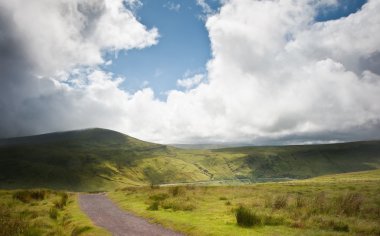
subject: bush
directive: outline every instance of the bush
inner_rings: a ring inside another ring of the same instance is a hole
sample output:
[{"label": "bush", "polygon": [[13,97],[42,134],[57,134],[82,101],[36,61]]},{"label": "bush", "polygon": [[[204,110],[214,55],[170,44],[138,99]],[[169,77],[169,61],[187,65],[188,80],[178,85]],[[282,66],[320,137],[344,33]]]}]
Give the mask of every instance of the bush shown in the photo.
[{"label": "bush", "polygon": [[235,215],[236,217],[237,224],[240,226],[246,227],[250,227],[256,225],[260,225],[262,222],[260,217],[256,215],[256,213],[246,207],[240,206],[236,211]]},{"label": "bush", "polygon": [[227,200],[227,198],[225,197],[220,197],[219,200]]},{"label": "bush", "polygon": [[148,210],[155,211],[159,209],[159,202],[157,201],[156,201],[152,202],[152,204],[146,209]]},{"label": "bush", "polygon": [[273,206],[274,209],[278,209],[285,208],[287,205],[288,197],[284,195],[279,195],[281,196],[277,196],[274,201]]}]

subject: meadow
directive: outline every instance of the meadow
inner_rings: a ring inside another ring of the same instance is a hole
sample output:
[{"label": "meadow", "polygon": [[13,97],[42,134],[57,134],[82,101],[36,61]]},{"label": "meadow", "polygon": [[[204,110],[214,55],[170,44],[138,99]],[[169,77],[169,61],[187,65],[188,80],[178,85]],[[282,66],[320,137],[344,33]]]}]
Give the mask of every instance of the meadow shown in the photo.
[{"label": "meadow", "polygon": [[324,176],[307,180],[237,186],[197,186],[193,185],[166,187],[153,186],[149,187],[126,187],[107,194],[123,208],[171,228],[185,233],[189,235],[380,235],[380,170]]},{"label": "meadow", "polygon": [[79,209],[76,192],[107,191],[109,197],[123,208],[165,226],[189,235],[380,235],[380,141],[368,141],[336,144],[265,147],[240,147],[211,150],[192,150],[145,142],[114,131],[101,129],[89,129],[27,137],[0,140],[0,189],[0,215],[0,235],[108,235],[106,231],[94,226],[87,216]]},{"label": "meadow", "polygon": [[31,190],[0,190],[0,235],[9,236],[16,236],[20,235],[27,236],[39,236],[41,235],[61,236],[71,235],[69,236],[86,235],[98,236],[105,235],[110,235],[104,230],[94,226],[84,213],[82,213],[79,207],[76,194],[59,191],[55,191],[43,189],[35,189]]}]

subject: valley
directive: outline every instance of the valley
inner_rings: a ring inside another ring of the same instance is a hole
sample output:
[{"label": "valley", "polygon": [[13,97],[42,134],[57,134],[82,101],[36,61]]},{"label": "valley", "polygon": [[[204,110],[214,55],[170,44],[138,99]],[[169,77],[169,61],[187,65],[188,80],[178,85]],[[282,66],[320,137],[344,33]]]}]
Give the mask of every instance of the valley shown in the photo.
[{"label": "valley", "polygon": [[82,210],[78,200],[79,194],[102,192],[122,209],[172,230],[187,235],[312,235],[380,235],[380,213],[380,141],[371,141],[318,145],[278,146],[256,147],[252,146],[217,149],[184,149],[142,141],[114,131],[102,129],[88,129],[26,137],[0,140],[0,185],[1,191],[0,212],[2,235],[109,235],[110,233],[95,224]]}]

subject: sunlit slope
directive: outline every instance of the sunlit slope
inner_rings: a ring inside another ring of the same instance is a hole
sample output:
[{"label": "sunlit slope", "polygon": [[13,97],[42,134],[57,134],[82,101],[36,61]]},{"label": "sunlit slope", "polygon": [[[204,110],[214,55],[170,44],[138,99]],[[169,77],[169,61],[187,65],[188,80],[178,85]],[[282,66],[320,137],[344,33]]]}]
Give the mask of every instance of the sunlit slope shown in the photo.
[{"label": "sunlit slope", "polygon": [[218,150],[225,154],[227,153],[241,153],[244,157],[233,160],[231,164],[236,168],[235,172],[241,171],[246,175],[247,171],[251,171],[253,177],[256,178],[286,177],[291,178],[306,178],[323,175],[337,173],[341,173],[358,171],[376,169],[380,167],[380,141],[367,141],[365,142],[356,142],[336,144],[291,146],[267,147],[247,147]]},{"label": "sunlit slope", "polygon": [[323,175],[377,169],[380,165],[380,141],[375,141],[325,145],[290,146],[276,147],[246,147],[215,150],[186,150],[142,141],[114,131],[102,129],[83,130],[49,134],[11,139],[0,140],[0,188],[18,188],[43,187],[74,190],[106,190],[131,185],[188,182],[221,180],[268,181],[280,178],[305,178]]},{"label": "sunlit slope", "polygon": [[[154,181],[164,181],[161,176],[165,175],[174,180],[189,180],[193,181],[208,177],[201,174],[195,166],[192,167],[180,160],[170,158],[170,148],[165,146],[141,141],[117,132],[101,129],[90,129],[86,130],[57,133],[13,139],[0,140],[0,188],[35,187],[45,187],[76,190],[97,190],[108,189],[123,185],[131,185],[148,183]],[[173,167],[177,173],[173,176],[168,173]],[[176,168],[181,168],[182,172],[178,172]]]}]

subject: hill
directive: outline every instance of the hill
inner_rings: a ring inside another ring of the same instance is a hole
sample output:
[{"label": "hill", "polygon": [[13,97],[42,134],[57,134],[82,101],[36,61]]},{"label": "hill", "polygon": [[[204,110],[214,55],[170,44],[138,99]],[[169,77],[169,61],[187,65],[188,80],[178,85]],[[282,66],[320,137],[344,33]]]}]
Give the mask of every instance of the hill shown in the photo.
[{"label": "hill", "polygon": [[268,147],[243,147],[212,150],[186,150],[142,141],[114,131],[102,129],[89,129],[0,140],[0,188],[29,188],[42,187],[80,191],[109,190],[125,186],[151,184],[224,180],[241,181],[270,181],[291,178],[301,179],[323,175],[376,169],[380,167],[380,141],[359,142],[339,144],[294,146]]}]

